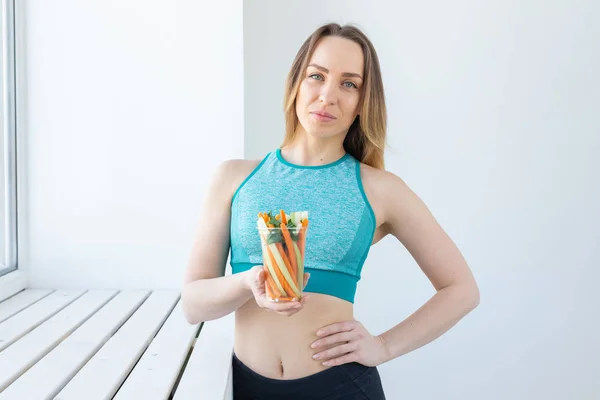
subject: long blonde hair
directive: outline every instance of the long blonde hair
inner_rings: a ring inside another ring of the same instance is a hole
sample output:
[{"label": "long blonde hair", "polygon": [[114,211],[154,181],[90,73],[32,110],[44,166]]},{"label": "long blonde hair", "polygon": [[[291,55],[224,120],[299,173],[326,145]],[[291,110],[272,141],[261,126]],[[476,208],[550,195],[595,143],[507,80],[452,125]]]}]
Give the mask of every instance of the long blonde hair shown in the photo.
[{"label": "long blonde hair", "polygon": [[364,82],[359,105],[360,112],[349,128],[344,141],[344,147],[345,151],[363,163],[379,169],[385,169],[384,152],[386,140],[387,115],[384,90],[378,56],[371,42],[362,31],[351,25],[342,26],[336,23],[330,23],[320,27],[309,36],[298,51],[287,77],[285,86],[284,109],[286,124],[286,133],[281,148],[294,140],[299,121],[296,112],[296,97],[306,69],[310,59],[320,39],[326,36],[336,36],[354,41],[361,46],[364,58]]}]

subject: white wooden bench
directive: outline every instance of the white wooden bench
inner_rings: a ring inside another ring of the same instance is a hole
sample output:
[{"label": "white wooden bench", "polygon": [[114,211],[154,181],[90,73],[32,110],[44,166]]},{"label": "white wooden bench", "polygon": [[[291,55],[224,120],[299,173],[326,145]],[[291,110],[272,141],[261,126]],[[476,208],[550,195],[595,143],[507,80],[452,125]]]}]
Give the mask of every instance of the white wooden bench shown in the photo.
[{"label": "white wooden bench", "polygon": [[199,399],[216,400],[231,399],[231,358],[233,346],[233,315],[194,326],[185,321],[180,304],[180,292],[165,290],[148,291],[140,290],[53,290],[25,289],[0,303],[0,400],[54,399],[59,400],[130,399],[134,400],[169,399]]}]

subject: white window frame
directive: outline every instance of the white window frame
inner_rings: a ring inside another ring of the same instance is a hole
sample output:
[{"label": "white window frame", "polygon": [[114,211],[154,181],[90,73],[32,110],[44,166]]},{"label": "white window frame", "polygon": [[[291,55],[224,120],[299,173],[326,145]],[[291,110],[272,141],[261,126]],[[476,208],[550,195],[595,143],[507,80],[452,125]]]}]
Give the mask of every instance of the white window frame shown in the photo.
[{"label": "white window frame", "polygon": [[1,0],[1,13],[0,18],[2,18],[0,37],[2,55],[0,69],[0,89],[2,114],[0,134],[2,134],[4,143],[4,153],[2,158],[5,186],[2,190],[1,195],[5,196],[5,206],[2,214],[5,218],[0,228],[5,231],[4,252],[4,257],[0,259],[0,301],[5,298],[23,289],[25,279],[18,267],[17,224],[17,185],[16,156],[17,152],[16,133],[16,105],[15,32],[15,0]]}]

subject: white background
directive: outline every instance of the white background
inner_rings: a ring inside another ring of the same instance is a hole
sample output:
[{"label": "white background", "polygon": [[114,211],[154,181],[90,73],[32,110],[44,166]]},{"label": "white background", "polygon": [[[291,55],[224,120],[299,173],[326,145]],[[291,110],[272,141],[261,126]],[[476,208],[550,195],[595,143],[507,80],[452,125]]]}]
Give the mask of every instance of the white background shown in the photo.
[{"label": "white background", "polygon": [[[389,116],[389,145],[386,155],[387,169],[399,175],[420,195],[463,252],[481,287],[481,305],[451,331],[431,344],[379,367],[388,399],[597,399],[600,395],[600,342],[597,338],[600,222],[600,105],[600,5],[591,1],[394,2],[338,1],[227,1],[53,1],[29,0],[19,7],[19,167],[19,262],[33,287],[178,288],[198,221],[201,203],[215,165],[228,158],[259,158],[280,144],[284,131],[282,107],[284,78],[299,46],[316,27],[328,21],[357,23],[373,41],[382,64]],[[433,295],[432,287],[402,245],[388,237],[371,250],[357,294],[356,315],[374,335],[401,321]]]}]

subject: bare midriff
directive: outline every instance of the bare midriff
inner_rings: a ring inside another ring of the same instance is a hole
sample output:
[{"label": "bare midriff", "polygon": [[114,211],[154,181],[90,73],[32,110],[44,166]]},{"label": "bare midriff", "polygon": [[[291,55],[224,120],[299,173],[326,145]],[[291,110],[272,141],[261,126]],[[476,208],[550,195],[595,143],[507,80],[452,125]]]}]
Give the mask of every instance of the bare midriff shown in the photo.
[{"label": "bare midriff", "polygon": [[[335,323],[354,319],[352,303],[332,296],[314,293],[305,293],[310,296],[303,309],[291,316],[285,316],[260,308],[253,298],[236,310],[235,321],[235,335],[234,350],[238,359],[255,372],[266,377],[274,379],[295,379],[305,377],[332,367],[323,366],[321,361],[311,358],[318,350],[311,348],[311,344],[318,338],[316,334],[320,328]],[[329,347],[318,349],[322,351]]]}]

